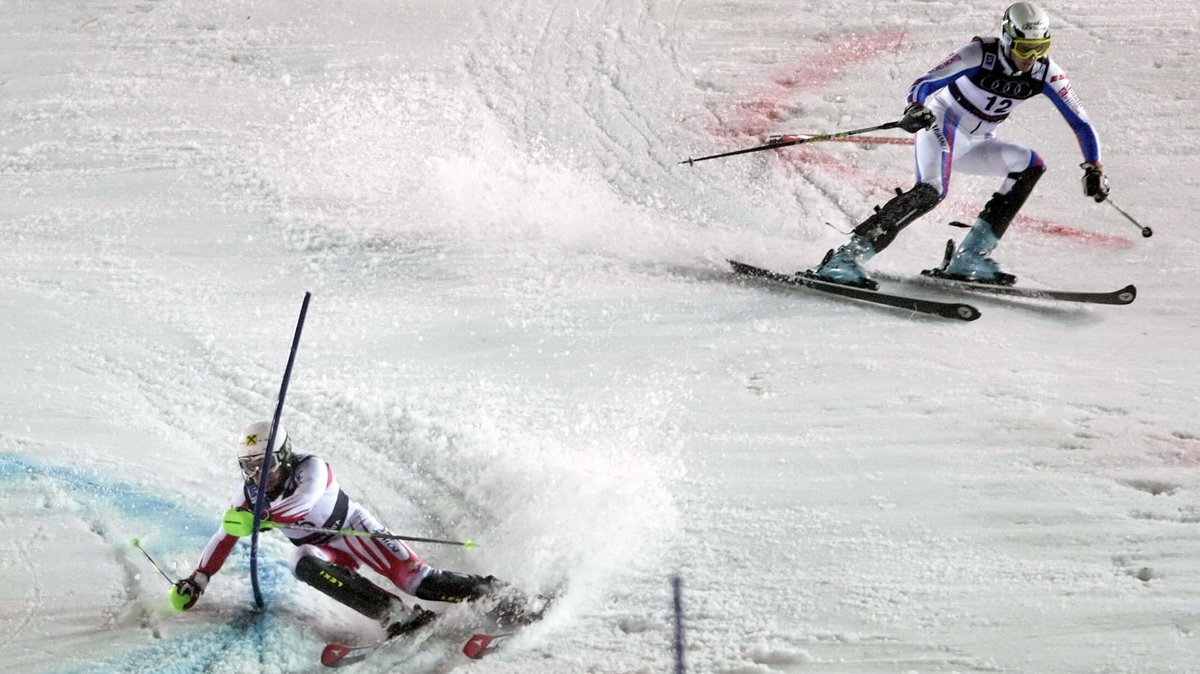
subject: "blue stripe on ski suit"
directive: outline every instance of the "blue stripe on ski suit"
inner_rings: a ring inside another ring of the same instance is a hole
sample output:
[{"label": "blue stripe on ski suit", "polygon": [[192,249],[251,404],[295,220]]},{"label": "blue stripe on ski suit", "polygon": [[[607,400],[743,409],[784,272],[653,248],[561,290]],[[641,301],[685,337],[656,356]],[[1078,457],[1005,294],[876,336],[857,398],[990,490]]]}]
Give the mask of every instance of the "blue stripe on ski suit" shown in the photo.
[{"label": "blue stripe on ski suit", "polygon": [[[953,152],[957,129],[963,115],[957,113],[952,109],[948,109],[945,114],[942,121],[942,132],[947,144],[947,150],[943,152],[940,183],[937,187],[941,198],[945,197],[948,191],[952,168]],[[914,157],[915,170],[918,183],[928,182],[922,173],[919,161]]]},{"label": "blue stripe on ski suit", "polygon": [[908,99],[910,103],[914,102],[924,104],[926,98],[938,90],[947,86],[954,81],[964,76],[969,78],[979,71],[981,66],[976,66],[962,71],[956,72],[949,76],[938,80],[923,81],[919,79],[914,83],[910,90]]}]

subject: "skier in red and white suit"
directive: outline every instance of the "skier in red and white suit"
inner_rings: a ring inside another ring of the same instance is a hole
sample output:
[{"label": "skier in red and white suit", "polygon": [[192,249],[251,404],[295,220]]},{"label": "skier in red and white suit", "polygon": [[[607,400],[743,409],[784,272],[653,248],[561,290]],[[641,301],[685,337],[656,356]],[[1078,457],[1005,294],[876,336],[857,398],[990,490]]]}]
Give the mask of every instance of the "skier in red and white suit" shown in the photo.
[{"label": "skier in red and white suit", "polygon": [[[280,426],[276,434],[263,519],[282,530],[296,548],[290,561],[294,576],[362,614],[378,620],[394,635],[426,623],[437,615],[418,606],[407,608],[397,596],[382,589],[355,572],[364,564],[392,582],[402,592],[428,601],[457,602],[479,599],[506,586],[493,577],[437,570],[429,566],[401,541],[369,536],[350,536],[285,528],[288,524],[391,535],[367,510],[347,496],[341,489],[329,464],[314,455],[293,454],[287,431]],[[193,574],[177,582],[171,592],[172,605],[181,610],[192,608],[206,588],[211,577],[220,570],[239,537],[252,534],[252,509],[255,503],[271,425],[266,421],[247,426],[239,438],[239,463],[245,481],[233,496],[224,526],[212,535]],[[507,613],[515,610],[510,598],[502,602]]]}]

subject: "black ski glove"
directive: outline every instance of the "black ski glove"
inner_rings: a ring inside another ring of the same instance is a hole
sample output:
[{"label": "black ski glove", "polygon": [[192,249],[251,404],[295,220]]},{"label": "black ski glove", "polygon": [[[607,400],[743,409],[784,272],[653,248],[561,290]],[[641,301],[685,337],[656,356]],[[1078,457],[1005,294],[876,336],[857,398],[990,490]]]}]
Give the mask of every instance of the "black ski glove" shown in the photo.
[{"label": "black ski glove", "polygon": [[904,114],[899,123],[900,128],[910,133],[915,133],[921,130],[930,128],[935,124],[936,118],[933,112],[921,103],[912,103],[906,107]]},{"label": "black ski glove", "polygon": [[1107,197],[1110,191],[1108,181],[1101,166],[1097,163],[1090,162],[1086,162],[1080,165],[1084,170],[1084,175],[1082,179],[1083,189],[1085,196],[1091,197],[1097,202],[1103,202]]}]

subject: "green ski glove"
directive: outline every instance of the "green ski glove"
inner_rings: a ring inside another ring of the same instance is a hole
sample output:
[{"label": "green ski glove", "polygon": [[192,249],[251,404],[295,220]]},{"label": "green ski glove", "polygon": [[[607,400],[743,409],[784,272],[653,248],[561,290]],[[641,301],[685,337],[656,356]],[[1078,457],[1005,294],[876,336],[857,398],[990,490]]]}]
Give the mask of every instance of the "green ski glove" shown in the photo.
[{"label": "green ski glove", "polygon": [[[253,532],[253,523],[254,515],[252,511],[242,508],[227,509],[223,522],[223,527],[227,534],[237,537],[244,537],[251,536]],[[264,531],[274,528],[274,522],[265,516],[261,521],[259,530]]]},{"label": "green ski glove", "polygon": [[180,612],[191,608],[203,593],[208,583],[208,576],[196,570],[191,577],[180,579],[170,590],[169,599],[172,606]]}]

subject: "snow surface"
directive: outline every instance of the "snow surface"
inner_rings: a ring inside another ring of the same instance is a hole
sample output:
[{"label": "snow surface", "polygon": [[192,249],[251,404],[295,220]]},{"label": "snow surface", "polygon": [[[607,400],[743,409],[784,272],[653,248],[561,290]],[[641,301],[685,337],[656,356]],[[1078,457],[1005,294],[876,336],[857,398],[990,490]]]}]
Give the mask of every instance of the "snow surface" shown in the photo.
[{"label": "snow surface", "polygon": [[[1146,240],[1114,210],[1081,197],[1076,140],[1046,99],[1022,107],[1001,134],[1036,147],[1051,167],[996,256],[1025,283],[1095,290],[1137,283],[1140,297],[1129,307],[1089,307],[972,297],[984,316],[974,323],[945,322],[730,278],[726,256],[787,270],[809,266],[912,173],[909,146],[834,142],[684,166],[681,159],[757,144],[766,133],[829,133],[895,119],[909,82],[973,35],[993,33],[1004,3],[880,0],[870,2],[445,0],[4,1],[0,14],[0,314],[0,670],[16,672],[313,672],[324,640],[371,640],[371,624],[291,578],[278,534],[261,542],[267,613],[253,614],[245,545],[189,613],[169,609],[166,582],[129,543],[135,536],[173,574],[190,573],[236,482],[232,440],[242,425],[270,416],[303,292],[314,293],[284,416],[298,449],[328,457],[346,489],[399,533],[478,540],[478,551],[416,545],[435,566],[496,574],[532,590],[571,582],[555,613],[494,659],[467,662],[451,640],[380,654],[355,672],[671,672],[670,575],[684,577],[689,671],[752,674],[776,672],[1200,673],[1200,378],[1196,374],[1200,125],[1196,112],[1198,9],[1174,0],[1045,2],[1055,24],[1055,51],[1101,132],[1114,200],[1157,232]],[[938,262],[952,220],[972,217],[996,181],[959,175],[949,200],[872,263],[877,270],[906,275]]]}]

